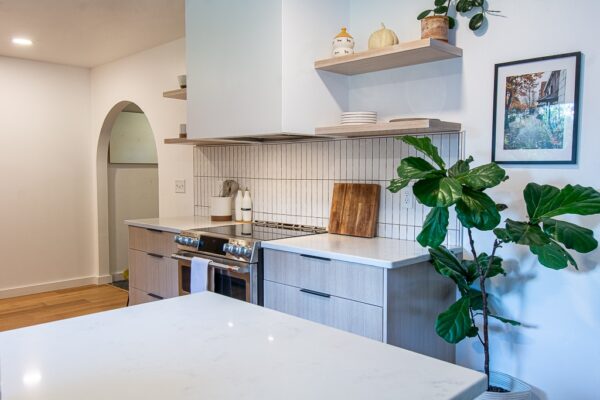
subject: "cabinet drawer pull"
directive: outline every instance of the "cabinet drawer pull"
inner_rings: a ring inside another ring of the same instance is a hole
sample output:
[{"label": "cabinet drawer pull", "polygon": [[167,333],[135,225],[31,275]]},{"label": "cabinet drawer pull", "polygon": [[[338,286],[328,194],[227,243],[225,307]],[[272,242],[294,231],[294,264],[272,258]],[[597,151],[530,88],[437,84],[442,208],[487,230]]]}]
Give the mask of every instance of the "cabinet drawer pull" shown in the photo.
[{"label": "cabinet drawer pull", "polygon": [[311,290],[307,289],[300,289],[301,292],[318,296],[326,298],[330,298],[331,296],[331,295],[324,293]]},{"label": "cabinet drawer pull", "polygon": [[160,300],[163,300],[164,298],[164,297],[151,293],[146,294],[150,297]]},{"label": "cabinet drawer pull", "polygon": [[157,233],[161,233],[164,231],[158,230],[160,229],[146,228],[148,231]]},{"label": "cabinet drawer pull", "polygon": [[324,261],[331,261],[331,259],[329,258],[322,257],[310,255],[302,254],[300,254],[300,256],[306,258],[319,260]]},{"label": "cabinet drawer pull", "polygon": [[148,253],[146,254],[152,257],[158,258],[162,258],[160,259],[164,258],[164,256],[154,253]]}]

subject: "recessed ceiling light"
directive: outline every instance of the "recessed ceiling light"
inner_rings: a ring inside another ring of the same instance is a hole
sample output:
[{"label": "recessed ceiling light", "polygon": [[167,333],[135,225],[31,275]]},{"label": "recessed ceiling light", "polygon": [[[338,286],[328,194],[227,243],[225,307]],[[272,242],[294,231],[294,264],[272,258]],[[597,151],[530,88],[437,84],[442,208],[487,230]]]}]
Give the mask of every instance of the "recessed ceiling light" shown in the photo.
[{"label": "recessed ceiling light", "polygon": [[19,37],[15,37],[12,39],[12,43],[16,45],[23,46],[30,46],[33,44],[32,40],[25,38]]}]

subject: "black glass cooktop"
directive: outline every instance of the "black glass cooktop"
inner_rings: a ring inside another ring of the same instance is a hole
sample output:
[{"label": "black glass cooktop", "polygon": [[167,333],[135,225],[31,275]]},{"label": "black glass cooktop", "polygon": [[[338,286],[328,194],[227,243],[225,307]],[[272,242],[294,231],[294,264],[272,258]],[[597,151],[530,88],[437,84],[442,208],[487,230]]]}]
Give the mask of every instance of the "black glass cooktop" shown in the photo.
[{"label": "black glass cooktop", "polygon": [[203,232],[216,234],[223,237],[232,238],[243,238],[258,241],[265,241],[317,234],[326,232],[326,228],[302,225],[287,224],[257,221],[253,223],[249,223],[223,226],[220,227],[199,229]]}]

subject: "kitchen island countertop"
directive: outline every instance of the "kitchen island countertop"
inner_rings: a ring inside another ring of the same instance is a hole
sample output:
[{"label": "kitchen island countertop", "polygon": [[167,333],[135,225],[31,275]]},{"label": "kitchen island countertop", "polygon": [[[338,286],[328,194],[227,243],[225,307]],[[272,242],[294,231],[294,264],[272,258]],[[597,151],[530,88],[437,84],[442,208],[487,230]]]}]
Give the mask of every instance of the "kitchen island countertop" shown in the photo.
[{"label": "kitchen island countertop", "polygon": [[472,399],[485,391],[485,376],[478,372],[355,335],[212,293],[207,292],[0,333],[0,347],[2,398],[14,400],[34,399],[55,400],[156,399],[189,400],[286,399],[372,399],[429,399]]},{"label": "kitchen island countertop", "polygon": [[[371,266],[392,269],[430,260],[430,256],[428,250],[415,241],[410,241],[377,237],[373,238],[364,238],[333,234],[321,234],[315,235],[289,238],[261,243],[263,248],[290,252],[333,259]],[[452,251],[459,254],[463,251],[460,247],[452,247]]]}]

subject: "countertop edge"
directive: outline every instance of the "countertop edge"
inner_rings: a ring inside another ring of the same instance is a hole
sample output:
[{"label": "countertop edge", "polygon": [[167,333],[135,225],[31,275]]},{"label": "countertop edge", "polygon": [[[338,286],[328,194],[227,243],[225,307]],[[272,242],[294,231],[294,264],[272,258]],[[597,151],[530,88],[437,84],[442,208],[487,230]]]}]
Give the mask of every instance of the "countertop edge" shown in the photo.
[{"label": "countertop edge", "polygon": [[[295,253],[327,258],[348,262],[387,269],[394,269],[428,261],[432,258],[427,254],[410,256],[393,261],[359,256],[338,252],[318,250],[316,249],[283,243],[276,241],[261,242],[261,246],[266,249],[284,251]],[[449,249],[456,254],[462,253],[463,249],[457,246]]]},{"label": "countertop edge", "polygon": [[131,226],[149,229],[155,229],[163,231],[177,234],[181,232],[183,230],[177,228],[163,225],[159,225],[140,222],[133,220],[125,220],[124,222],[126,225]]}]

